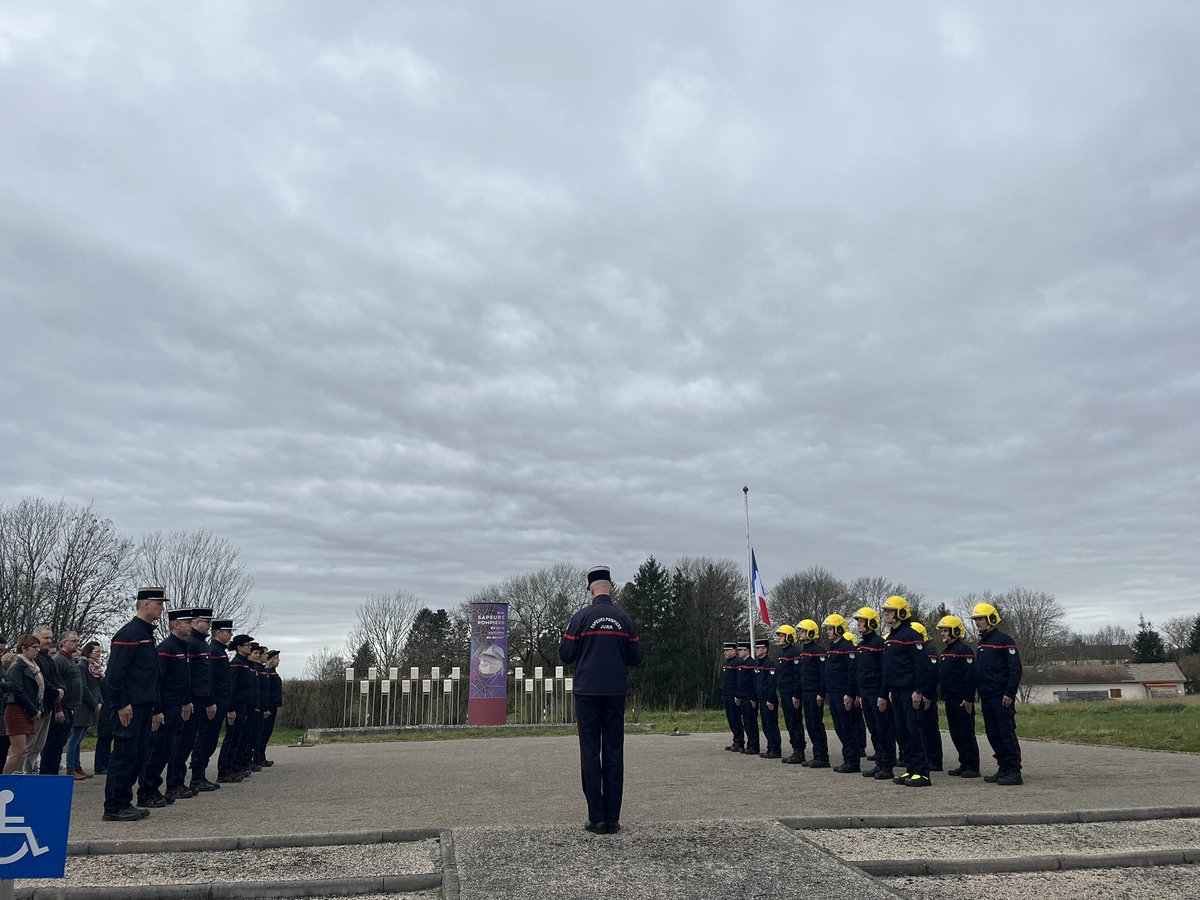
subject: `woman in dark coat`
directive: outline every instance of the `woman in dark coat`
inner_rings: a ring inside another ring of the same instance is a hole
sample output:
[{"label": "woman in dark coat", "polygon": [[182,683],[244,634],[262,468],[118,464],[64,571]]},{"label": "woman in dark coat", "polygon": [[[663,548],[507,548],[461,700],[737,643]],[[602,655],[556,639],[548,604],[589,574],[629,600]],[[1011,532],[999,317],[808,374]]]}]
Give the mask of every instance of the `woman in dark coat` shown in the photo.
[{"label": "woman in dark coat", "polygon": [[92,777],[82,770],[80,758],[80,745],[89,728],[97,725],[101,706],[100,680],[103,676],[103,671],[100,667],[101,644],[95,641],[89,641],[82,647],[81,658],[76,662],[81,674],[82,688],[81,700],[73,709],[73,725],[67,745],[67,773],[78,779]]},{"label": "woman in dark coat", "polygon": [[40,642],[31,635],[23,635],[16,643],[18,657],[14,659],[7,673],[8,681],[12,688],[12,699],[7,703],[4,714],[6,727],[11,743],[8,757],[4,766],[4,774],[12,774],[19,767],[26,750],[28,739],[35,732],[35,721],[43,715],[41,699],[44,691],[44,679],[34,660],[40,647]]}]

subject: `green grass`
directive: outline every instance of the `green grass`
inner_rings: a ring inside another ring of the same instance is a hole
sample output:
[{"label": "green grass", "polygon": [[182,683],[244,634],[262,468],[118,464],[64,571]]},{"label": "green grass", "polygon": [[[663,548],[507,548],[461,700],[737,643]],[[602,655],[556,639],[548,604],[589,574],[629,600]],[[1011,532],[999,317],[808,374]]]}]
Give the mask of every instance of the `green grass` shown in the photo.
[{"label": "green grass", "polygon": [[[1018,736],[1024,740],[1057,740],[1090,744],[1157,750],[1200,752],[1200,697],[1186,697],[1179,700],[1123,701],[1018,706],[1017,717]],[[982,733],[982,717],[977,715],[978,728]]]}]

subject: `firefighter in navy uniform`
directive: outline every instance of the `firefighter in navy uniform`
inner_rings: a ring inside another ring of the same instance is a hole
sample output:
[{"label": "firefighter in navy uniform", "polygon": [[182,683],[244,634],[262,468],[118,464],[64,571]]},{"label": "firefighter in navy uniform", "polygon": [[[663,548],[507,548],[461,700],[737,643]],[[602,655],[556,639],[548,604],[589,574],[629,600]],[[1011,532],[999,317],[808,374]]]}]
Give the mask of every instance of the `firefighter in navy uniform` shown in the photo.
[{"label": "firefighter in navy uniform", "polygon": [[226,729],[218,760],[218,782],[223,783],[239,783],[249,773],[242,768],[242,742],[249,729],[250,712],[254,699],[255,683],[251,680],[255,677],[247,662],[253,637],[245,634],[233,636],[228,647],[235,652],[229,664],[230,684],[229,708],[226,717]]},{"label": "firefighter in navy uniform", "polygon": [[926,695],[932,691],[929,661],[921,637],[908,623],[911,613],[909,605],[903,597],[894,594],[883,603],[884,622],[891,628],[885,640],[883,668],[883,683],[888,697],[878,700],[878,708],[883,711],[891,708],[896,735],[907,772],[893,778],[893,783],[922,788],[930,785],[929,768],[918,712],[923,706]]},{"label": "firefighter in navy uniform", "polygon": [[278,710],[283,706],[282,691],[282,682],[277,670],[280,661],[279,650],[268,650],[264,664],[267,684],[267,704],[266,711],[268,715],[265,721],[259,757],[264,768],[273,766],[274,762],[266,758],[266,748],[273,733],[278,715]]},{"label": "firefighter in navy uniform", "polygon": [[756,666],[755,681],[755,694],[766,748],[759,756],[765,759],[781,759],[781,739],[778,708],[779,698],[777,687],[777,663],[769,657],[769,639],[764,638],[756,640],[755,647]]},{"label": "firefighter in navy uniform", "polygon": [[595,566],[588,572],[587,579],[593,603],[572,617],[560,643],[559,654],[564,664],[575,664],[574,691],[580,747],[582,786],[588,809],[588,820],[583,827],[590,832],[614,834],[621,829],[620,816],[623,797],[623,758],[624,718],[628,668],[642,663],[643,651],[636,627],[629,615],[611,601],[611,574],[607,566]]},{"label": "firefighter in navy uniform", "polygon": [[739,641],[737,645],[738,661],[738,674],[735,692],[735,703],[738,707],[745,736],[745,747],[743,752],[748,755],[756,755],[760,753],[755,677],[757,666],[750,654],[751,646],[749,641]]},{"label": "firefighter in navy uniform", "polygon": [[979,603],[972,608],[972,618],[980,634],[980,642],[976,656],[976,682],[986,735],[998,764],[998,772],[984,777],[985,781],[1009,786],[1023,784],[1021,752],[1015,725],[1015,705],[1022,672],[1019,650],[1011,636],[995,628],[1002,620],[995,607],[987,603]]},{"label": "firefighter in navy uniform", "polygon": [[799,764],[805,762],[807,745],[804,736],[802,715],[800,711],[799,691],[797,689],[797,669],[798,649],[796,629],[790,625],[780,625],[775,632],[780,648],[776,662],[779,699],[792,753],[781,761],[786,764]]},{"label": "firefighter in navy uniform", "polygon": [[801,764],[809,768],[829,768],[828,742],[823,722],[824,672],[826,659],[824,650],[819,642],[819,627],[813,619],[804,619],[796,626],[801,644],[797,665],[799,689],[804,722],[813,751],[813,758]]},{"label": "firefighter in navy uniform", "polygon": [[975,730],[974,707],[975,687],[975,654],[964,639],[965,629],[963,622],[956,616],[948,615],[941,618],[936,625],[943,641],[939,674],[947,724],[951,739],[958,755],[959,766],[947,771],[947,775],[968,778],[979,778],[980,755]]},{"label": "firefighter in navy uniform", "polygon": [[212,670],[207,643],[212,614],[212,608],[197,608],[192,610],[193,614],[190,631],[185,638],[189,671],[193,712],[182,728],[177,750],[167,767],[166,790],[168,796],[175,796],[189,790],[194,797],[196,793],[215,789],[202,784],[184,785],[188,775],[188,760],[194,750],[200,730],[216,716],[216,706],[212,699]]},{"label": "firefighter in navy uniform", "polygon": [[842,763],[833,770],[844,774],[861,772],[861,758],[865,748],[865,737],[861,715],[854,702],[857,695],[856,648],[846,633],[846,620],[840,614],[830,614],[822,624],[829,644],[826,654],[824,699],[829,707],[835,731],[842,746]]},{"label": "firefighter in navy uniform", "polygon": [[191,772],[190,787],[198,791],[219,789],[219,785],[207,779],[207,768],[219,741],[222,726],[226,720],[229,709],[230,675],[227,643],[232,636],[233,620],[213,620],[211,624],[211,636],[206,648],[208,655],[211,677],[211,697],[216,706],[216,711],[212,719],[205,719],[201,724],[191,758]]},{"label": "firefighter in navy uniform", "polygon": [[923,734],[930,772],[943,772],[943,750],[941,737],[938,698],[940,683],[940,657],[935,643],[931,638],[927,629],[921,622],[911,622],[912,627],[921,636],[930,666],[932,687],[923,704],[923,708],[917,711]]},{"label": "firefighter in navy uniform", "polygon": [[253,683],[252,705],[249,716],[250,730],[244,737],[245,741],[241,746],[243,753],[243,769],[250,772],[259,772],[263,769],[260,756],[260,747],[267,715],[268,689],[266,679],[266,671],[262,661],[267,648],[257,643],[253,643],[246,663],[254,674]]},{"label": "firefighter in navy uniform", "polygon": [[869,729],[875,754],[875,768],[863,772],[864,777],[871,777],[880,780],[893,779],[896,756],[894,729],[890,712],[880,710],[878,702],[882,695],[882,667],[885,644],[883,638],[878,634],[879,618],[874,608],[862,607],[854,615],[860,638],[857,657],[857,697],[864,719],[872,725]]},{"label": "firefighter in navy uniform", "polygon": [[193,611],[189,609],[171,610],[168,614],[171,633],[158,644],[157,651],[160,673],[160,708],[164,718],[163,725],[155,732],[148,761],[138,781],[137,806],[151,808],[160,808],[181,799],[191,798],[195,794],[184,786],[179,790],[161,792],[164,772],[178,750],[184,722],[192,715],[190,672],[186,639],[191,629]]},{"label": "firefighter in navy uniform", "polygon": [[725,642],[723,646],[723,660],[721,670],[721,685],[727,720],[732,736],[732,743],[723,749],[740,753],[744,748],[744,729],[741,722],[740,710],[734,701],[738,672],[740,664],[737,655],[737,642]]},{"label": "firefighter in navy uniform", "polygon": [[166,600],[163,587],[143,587],[136,591],[136,616],[115,634],[111,642],[106,678],[111,704],[100,713],[111,718],[113,745],[106,773],[103,821],[137,821],[149,815],[149,811],[132,806],[134,782],[145,766],[149,753],[152,734],[163,723],[159,709],[159,665],[154,640],[154,625],[161,617]]}]

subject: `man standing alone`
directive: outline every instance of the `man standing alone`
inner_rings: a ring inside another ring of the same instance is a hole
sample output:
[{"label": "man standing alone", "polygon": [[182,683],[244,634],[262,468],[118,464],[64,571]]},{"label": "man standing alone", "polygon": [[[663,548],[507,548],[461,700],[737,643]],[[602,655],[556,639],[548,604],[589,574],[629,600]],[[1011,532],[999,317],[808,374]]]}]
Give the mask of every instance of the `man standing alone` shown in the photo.
[{"label": "man standing alone", "polygon": [[623,788],[623,742],[627,668],[641,664],[643,653],[636,627],[627,613],[616,607],[611,598],[611,576],[608,566],[596,566],[586,575],[593,603],[574,615],[560,643],[559,656],[565,664],[575,663],[574,691],[580,744],[582,784],[588,807],[588,819],[584,829],[594,833],[615,833],[619,831]]}]

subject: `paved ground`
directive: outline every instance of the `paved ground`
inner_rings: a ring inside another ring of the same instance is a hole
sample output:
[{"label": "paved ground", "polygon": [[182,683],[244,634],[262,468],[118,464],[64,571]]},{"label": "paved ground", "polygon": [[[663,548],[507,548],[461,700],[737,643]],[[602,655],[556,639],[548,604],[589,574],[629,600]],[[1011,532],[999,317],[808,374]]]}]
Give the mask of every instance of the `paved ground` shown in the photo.
[{"label": "paved ground", "polygon": [[[72,840],[157,836],[189,837],[228,834],[234,828],[245,834],[290,834],[406,827],[581,824],[586,816],[579,781],[576,738],[552,737],[321,745],[308,749],[272,748],[277,765],[239,784],[155,811],[151,818],[135,824],[101,822],[103,778],[77,783],[71,830]],[[626,739],[626,797],[623,818],[625,824],[858,813],[1063,810],[1200,804],[1200,759],[1195,755],[1046,743],[1024,744],[1026,785],[1005,787],[935,775],[933,788],[913,789],[721,751],[721,734],[678,736],[631,734]]]}]

